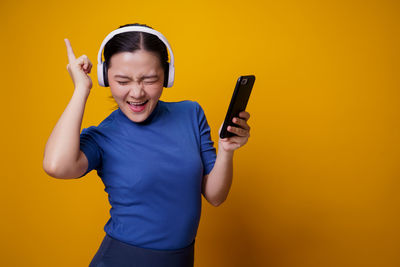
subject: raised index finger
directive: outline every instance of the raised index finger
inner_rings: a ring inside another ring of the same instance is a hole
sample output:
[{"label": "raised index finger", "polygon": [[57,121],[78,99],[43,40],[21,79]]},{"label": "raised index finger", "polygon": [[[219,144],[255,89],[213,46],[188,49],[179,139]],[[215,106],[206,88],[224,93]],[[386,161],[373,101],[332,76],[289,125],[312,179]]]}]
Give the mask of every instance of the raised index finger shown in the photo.
[{"label": "raised index finger", "polygon": [[66,37],[65,40],[64,38],[66,44],[68,57],[69,61],[69,62],[73,62],[76,59],[72,48],[70,42]]}]

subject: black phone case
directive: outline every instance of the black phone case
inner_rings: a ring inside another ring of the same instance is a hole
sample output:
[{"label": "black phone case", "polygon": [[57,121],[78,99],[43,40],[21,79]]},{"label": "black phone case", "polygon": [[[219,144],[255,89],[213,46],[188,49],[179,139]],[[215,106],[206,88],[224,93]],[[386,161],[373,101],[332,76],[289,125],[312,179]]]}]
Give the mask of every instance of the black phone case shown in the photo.
[{"label": "black phone case", "polygon": [[[241,128],[240,126],[232,122],[233,117],[239,117],[238,115],[240,112],[245,110],[252,90],[255,80],[255,75],[248,75],[246,76],[240,76],[237,81],[226,116],[222,127],[220,133],[220,138],[223,138],[235,136],[237,135],[226,130],[228,126],[232,126]],[[247,83],[242,85],[242,82],[247,78]]]}]

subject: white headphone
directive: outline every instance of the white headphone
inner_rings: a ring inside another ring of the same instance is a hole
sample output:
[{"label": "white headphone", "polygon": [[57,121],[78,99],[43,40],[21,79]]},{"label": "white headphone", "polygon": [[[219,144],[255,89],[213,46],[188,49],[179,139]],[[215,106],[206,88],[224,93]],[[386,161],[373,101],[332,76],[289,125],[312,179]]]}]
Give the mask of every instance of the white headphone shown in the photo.
[{"label": "white headphone", "polygon": [[170,61],[167,65],[167,69],[166,74],[167,74],[164,80],[164,87],[172,87],[174,80],[175,69],[174,68],[174,56],[171,48],[166,38],[159,32],[153,29],[147,27],[141,26],[128,26],[120,28],[115,30],[108,34],[101,44],[100,49],[98,53],[98,58],[97,73],[99,85],[105,87],[109,87],[107,76],[107,68],[106,64],[102,60],[102,52],[104,47],[109,40],[114,36],[121,33],[128,32],[144,32],[152,34],[157,36],[166,46],[169,52],[170,56]]}]

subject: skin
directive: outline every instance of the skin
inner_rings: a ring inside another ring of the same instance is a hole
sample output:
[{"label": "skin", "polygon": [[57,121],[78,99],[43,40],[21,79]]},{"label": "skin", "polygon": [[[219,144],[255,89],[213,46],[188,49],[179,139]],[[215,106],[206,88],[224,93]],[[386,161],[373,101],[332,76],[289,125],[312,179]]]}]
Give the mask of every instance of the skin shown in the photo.
[{"label": "skin", "polygon": [[[159,59],[155,53],[143,50],[137,50],[133,52],[121,52],[114,55],[110,58],[111,65],[108,71],[108,78],[111,92],[115,100],[118,104],[121,110],[128,118],[134,122],[140,122],[146,119],[153,111],[163,91],[164,72]],[[238,135],[223,139],[219,138],[219,142],[217,158],[213,168],[211,172],[203,177],[202,189],[202,193],[206,200],[214,206],[218,206],[226,200],[232,183],[233,163],[233,155],[234,151],[246,144],[250,135],[250,127],[247,122],[251,116],[247,111],[242,111],[238,117],[233,118],[233,122],[241,127],[235,127],[229,126],[227,130]],[[143,112],[139,113],[132,111],[129,107],[128,101],[141,102],[149,100]],[[116,75],[125,76],[120,77]],[[219,130],[221,130],[222,124]]]},{"label": "skin", "polygon": [[[68,39],[65,40],[69,62],[67,68],[75,87],[74,93],[70,101],[53,130],[46,144],[43,162],[43,168],[51,177],[66,179],[77,178],[84,173],[89,163],[84,153],[79,149],[80,131],[85,105],[92,87],[92,81],[89,75],[93,64],[85,54],[76,58]],[[138,50],[133,53],[129,52],[117,53],[111,57],[111,65],[108,72],[108,78],[112,95],[125,115],[134,122],[140,122],[146,119],[153,111],[163,91],[164,73],[158,57],[154,53],[142,50]],[[203,177],[202,193],[206,200],[214,206],[218,206],[225,201],[228,195],[232,181],[234,151],[246,144],[250,135],[250,127],[247,123],[250,117],[249,112],[243,111],[237,117],[233,118],[233,122],[241,127],[228,127],[228,131],[238,135],[218,140],[218,151],[216,161],[211,172]],[[145,110],[140,113],[136,113],[131,110],[127,101],[141,102],[149,99]],[[114,76],[118,74],[127,76],[124,78]],[[145,76],[153,75],[157,76],[152,78],[145,78]]]},{"label": "skin", "polygon": [[[232,121],[241,127],[236,127],[228,126],[227,130],[234,133],[238,135],[223,139],[219,138],[217,158],[213,168],[209,174],[203,177],[202,189],[202,193],[206,200],[214,206],[219,206],[225,201],[229,193],[233,177],[233,159],[234,151],[246,144],[250,135],[250,127],[247,122],[251,115],[245,111],[239,112],[239,117],[234,117]],[[222,122],[219,131],[220,132],[223,124]]]},{"label": "skin", "polygon": [[[110,89],[113,97],[119,106],[122,112],[133,122],[140,122],[145,120],[152,112],[156,106],[159,99],[163,91],[164,72],[159,59],[155,53],[142,50],[137,50],[134,52],[121,52],[113,55],[110,60],[111,64],[108,70],[108,77]],[[144,111],[137,113],[130,109],[128,101],[137,102],[142,102],[148,100]],[[123,78],[116,75],[124,76]]]}]

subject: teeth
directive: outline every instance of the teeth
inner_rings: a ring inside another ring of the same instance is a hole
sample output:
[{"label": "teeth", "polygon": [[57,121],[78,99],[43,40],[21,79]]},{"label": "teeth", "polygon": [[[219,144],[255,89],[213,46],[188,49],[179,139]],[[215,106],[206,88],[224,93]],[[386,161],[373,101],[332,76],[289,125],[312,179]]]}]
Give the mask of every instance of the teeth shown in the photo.
[{"label": "teeth", "polygon": [[138,103],[132,102],[128,102],[129,104],[134,105],[140,105],[145,103],[146,101]]}]

